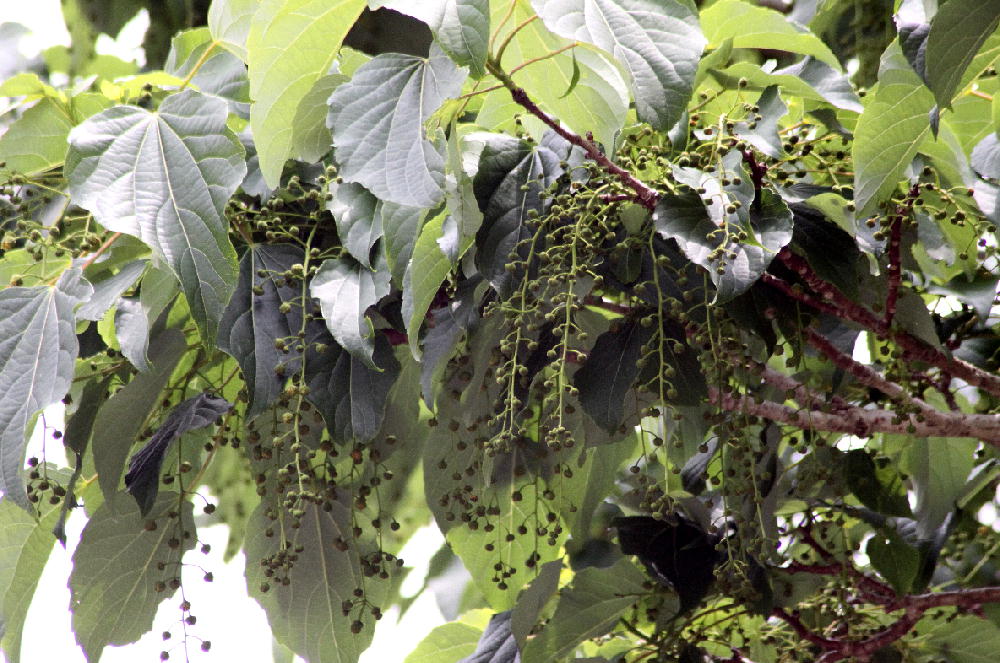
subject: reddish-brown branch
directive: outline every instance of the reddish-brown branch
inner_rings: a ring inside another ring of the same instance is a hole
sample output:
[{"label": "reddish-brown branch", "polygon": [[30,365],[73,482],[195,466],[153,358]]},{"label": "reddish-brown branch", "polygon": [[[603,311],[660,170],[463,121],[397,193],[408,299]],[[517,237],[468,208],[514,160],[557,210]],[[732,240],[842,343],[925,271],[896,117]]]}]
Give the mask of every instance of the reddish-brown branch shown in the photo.
[{"label": "reddish-brown branch", "polygon": [[491,73],[509,90],[513,100],[531,113],[564,139],[585,151],[587,155],[608,172],[618,177],[624,184],[635,192],[635,201],[652,211],[659,198],[659,193],[636,178],[629,172],[611,161],[593,142],[565,129],[532,101],[525,91],[514,83],[512,79],[495,64],[487,63]]},{"label": "reddish-brown branch", "polygon": [[887,328],[891,326],[895,313],[902,279],[901,258],[901,248],[902,228],[904,220],[901,215],[895,215],[891,222],[887,253],[888,258],[887,275],[887,291],[884,314],[882,324]]},{"label": "reddish-brown branch", "polygon": [[966,437],[978,439],[1000,448],[1000,416],[994,415],[955,413],[939,413],[933,418],[923,418],[923,422],[913,415],[902,417],[891,411],[855,406],[833,412],[825,412],[812,409],[797,409],[773,402],[760,400],[754,397],[722,393],[712,386],[709,390],[709,401],[724,410],[757,416],[805,430],[839,432],[866,438],[877,432],[928,437]]},{"label": "reddish-brown branch", "polygon": [[774,608],[772,614],[786,622],[801,638],[821,648],[825,651],[838,650],[841,644],[839,641],[825,638],[816,634],[806,627],[797,616],[791,614],[780,608]]}]

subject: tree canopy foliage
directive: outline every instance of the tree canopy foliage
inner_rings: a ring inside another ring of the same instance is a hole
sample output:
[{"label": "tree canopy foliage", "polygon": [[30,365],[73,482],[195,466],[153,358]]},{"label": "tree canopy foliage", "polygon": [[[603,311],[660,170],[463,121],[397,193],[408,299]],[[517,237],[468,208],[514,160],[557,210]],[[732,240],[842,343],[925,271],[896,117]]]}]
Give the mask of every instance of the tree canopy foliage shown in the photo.
[{"label": "tree canopy foliage", "polygon": [[[1000,468],[1000,338],[996,318],[1000,205],[1000,1],[910,0],[755,2],[748,0],[220,0],[189,2],[69,0],[63,3],[74,42],[18,60],[16,26],[0,26],[0,251],[0,504],[0,647],[19,662],[23,622],[42,568],[73,510],[87,516],[69,580],[75,637],[90,661],[150,630],[156,606],[182,588],[180,569],[204,552],[197,527],[224,522],[231,532],[228,554],[246,553],[248,591],[265,609],[276,640],[311,663],[354,663],[388,606],[402,606],[403,546],[417,529],[433,521],[447,539],[431,565],[432,578],[460,560],[472,579],[447,588],[453,621],[432,631],[406,661],[522,663],[881,661],[986,663],[1000,651],[999,533],[994,522]],[[433,38],[396,52],[386,37],[372,56],[344,44],[378,7],[404,15]],[[141,6],[152,14],[145,68],[94,52],[96,34],[115,34]],[[69,467],[25,452],[35,426],[65,446]],[[54,431],[38,413],[62,403],[66,427]]]}]

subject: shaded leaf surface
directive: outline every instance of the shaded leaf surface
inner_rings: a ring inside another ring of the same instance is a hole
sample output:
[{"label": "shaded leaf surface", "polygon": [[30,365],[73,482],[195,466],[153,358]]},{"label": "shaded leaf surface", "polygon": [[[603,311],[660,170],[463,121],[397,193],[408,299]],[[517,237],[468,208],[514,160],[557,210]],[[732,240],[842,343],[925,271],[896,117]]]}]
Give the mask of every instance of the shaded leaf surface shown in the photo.
[{"label": "shaded leaf surface", "polygon": [[[306,355],[306,381],[310,388],[309,400],[314,403],[323,415],[332,438],[337,441],[368,440],[374,437],[381,427],[390,390],[399,374],[400,366],[383,334],[376,335],[373,344],[373,354],[370,362],[364,362],[336,344],[325,332],[313,337]],[[327,343],[323,353],[314,348],[317,341]]]},{"label": "shaded leaf surface", "polygon": [[347,182],[358,182],[381,199],[404,205],[427,207],[437,204],[443,198],[444,176],[444,158],[438,148],[424,136],[424,123],[443,101],[458,94],[466,74],[439,50],[434,48],[428,59],[393,53],[379,55],[358,68],[351,80],[337,88],[329,100],[330,110],[327,124],[332,130],[336,157],[341,166],[340,174]]},{"label": "shaded leaf surface", "polygon": [[226,203],[246,174],[243,148],[236,136],[226,127],[227,109],[225,101],[188,90],[167,97],[155,113],[133,106],[116,106],[87,120],[70,132],[66,170],[74,202],[90,210],[105,228],[137,237],[162,256],[182,286],[193,314],[207,342],[214,342],[219,319],[236,282],[235,255],[222,214]]},{"label": "shaded leaf surface", "polygon": [[643,585],[646,579],[630,560],[622,559],[609,568],[587,568],[578,572],[570,585],[560,591],[559,602],[552,618],[544,629],[526,645],[524,652],[524,663],[543,663],[561,659],[572,651],[581,641],[607,633],[617,622],[620,616],[633,602],[635,596],[645,592]]},{"label": "shaded leaf surface", "polygon": [[100,487],[104,494],[105,500],[110,502],[117,491],[129,450],[144,427],[147,417],[161,398],[161,393],[186,349],[186,342],[183,334],[173,328],[158,335],[154,340],[151,356],[152,370],[137,375],[103,404],[96,417],[91,444]]},{"label": "shaded leaf surface", "polygon": [[[330,543],[339,539],[352,540],[352,510],[336,500],[328,512],[315,505],[305,505],[300,527],[289,531],[287,545],[303,548],[288,572],[289,584],[273,582],[269,591],[261,592],[261,584],[268,581],[260,564],[247,564],[248,593],[264,608],[276,640],[312,663],[354,663],[371,641],[375,621],[364,611],[364,628],[356,635],[349,628],[354,617],[342,615],[343,603],[354,599],[354,589],[363,587],[365,597],[373,605],[382,605],[389,590],[389,581],[363,575],[359,555],[373,552],[374,546],[361,542],[353,543],[347,551],[340,552]],[[271,506],[265,503],[255,510],[247,526],[246,553],[249,559],[264,559],[275,555],[283,543],[279,537],[266,537],[265,532],[272,522],[264,514]]]},{"label": "shaded leaf surface", "polygon": [[[301,297],[301,287],[290,286],[282,275],[290,270],[292,265],[304,261],[304,253],[301,248],[290,245],[257,245],[249,248],[241,260],[239,282],[235,293],[224,314],[220,325],[219,348],[237,360],[248,388],[250,400],[245,416],[252,418],[260,413],[278,397],[288,376],[298,370],[300,355],[292,349],[287,354],[276,347],[276,341],[288,341],[285,347],[294,348],[291,338],[302,329],[302,307],[296,300]],[[288,312],[282,312],[280,307],[288,302]],[[279,364],[284,366],[282,374],[278,373]]]},{"label": "shaded leaf surface", "polygon": [[618,530],[619,540],[623,553],[637,556],[644,564],[652,577],[661,583],[671,587],[679,595],[682,612],[694,607],[705,597],[714,580],[714,569],[719,560],[719,554],[715,548],[718,539],[710,535],[695,523],[679,515],[674,515],[674,522],[642,516],[616,518],[611,525]]},{"label": "shaded leaf surface", "polygon": [[[146,520],[133,500],[120,493],[104,503],[92,516],[85,527],[73,557],[73,570],[69,581],[74,633],[89,660],[98,660],[105,646],[133,643],[150,630],[158,604],[173,595],[174,590],[155,591],[154,583],[168,579],[176,573],[182,554],[193,548],[197,539],[190,501],[180,500],[176,493],[169,492],[159,495],[148,517],[157,522],[158,527],[151,531],[144,527]],[[172,510],[180,511],[179,526],[191,536],[178,537],[182,543],[176,547],[169,546],[167,541],[178,534],[166,512]],[[158,570],[157,562],[163,562],[167,571]]]},{"label": "shaded leaf surface", "polygon": [[612,55],[629,74],[639,119],[661,130],[667,130],[676,123],[684,111],[691,94],[700,56],[705,43],[698,24],[698,15],[691,3],[681,0],[534,0],[533,5],[546,26],[560,36],[592,44]]},{"label": "shaded leaf surface", "polygon": [[224,414],[231,409],[232,404],[224,399],[209,393],[203,393],[186,400],[175,407],[156,431],[146,445],[132,456],[129,462],[129,470],[125,477],[126,490],[135,498],[142,516],[148,515],[156,500],[160,478],[160,472],[165,455],[172,443],[185,433],[212,425]]},{"label": "shaded leaf surface", "polygon": [[579,391],[580,402],[584,409],[597,424],[609,432],[615,432],[622,423],[624,416],[623,405],[626,392],[631,389],[638,374],[637,362],[642,348],[651,335],[651,331],[641,326],[637,321],[631,320],[623,323],[599,336],[588,356],[586,363],[577,370],[574,377],[574,384]]},{"label": "shaded leaf surface", "polygon": [[78,347],[74,321],[75,304],[88,300],[92,292],[91,285],[81,278],[79,270],[73,269],[64,273],[55,287],[9,287],[0,292],[0,391],[3,395],[0,405],[0,492],[26,509],[29,505],[21,475],[28,423],[36,412],[61,399],[70,389]]}]

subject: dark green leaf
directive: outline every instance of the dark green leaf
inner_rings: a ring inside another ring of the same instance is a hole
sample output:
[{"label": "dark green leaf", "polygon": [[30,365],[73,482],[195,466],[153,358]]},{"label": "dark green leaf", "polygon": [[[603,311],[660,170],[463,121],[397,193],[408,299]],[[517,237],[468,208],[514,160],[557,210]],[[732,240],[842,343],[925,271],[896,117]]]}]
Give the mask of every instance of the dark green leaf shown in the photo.
[{"label": "dark green leaf", "polygon": [[510,612],[510,630],[519,648],[523,650],[528,636],[541,616],[545,606],[558,589],[561,572],[563,567],[562,560],[554,560],[543,565],[538,574],[527,588],[521,594],[516,605]]},{"label": "dark green leaf", "polygon": [[[278,398],[288,377],[298,370],[300,355],[295,349],[294,337],[302,330],[301,286],[291,286],[283,276],[295,264],[302,264],[305,255],[301,248],[290,245],[257,245],[249,248],[242,258],[237,289],[222,318],[220,325],[219,347],[239,362],[249,394],[249,402],[246,412],[247,419],[255,417]],[[288,352],[279,349],[279,341]],[[280,364],[284,367],[281,373],[277,372]],[[286,304],[287,312],[281,310]]]},{"label": "dark green leaf", "polygon": [[574,384],[579,391],[579,400],[585,411],[600,426],[608,432],[616,432],[624,419],[623,406],[625,395],[632,387],[638,372],[637,362],[642,348],[651,335],[651,330],[644,328],[634,320],[613,325],[612,329],[598,337],[584,364],[575,373]]},{"label": "dark green leaf", "polygon": [[[134,642],[151,629],[158,604],[173,595],[174,590],[154,591],[154,583],[179,576],[181,555],[192,548],[197,540],[191,504],[170,491],[159,496],[148,517],[143,517],[134,501],[123,493],[116,493],[94,513],[84,529],[73,557],[73,570],[69,581],[74,633],[88,660],[97,661],[108,644],[117,646]],[[179,513],[179,518],[168,518],[167,511]],[[150,528],[144,525],[154,520],[158,527]],[[169,545],[172,538],[179,540],[179,545]],[[162,563],[165,570],[160,570],[157,563]]]},{"label": "dark green leaf", "polygon": [[594,45],[612,55],[629,75],[639,119],[665,131],[676,123],[686,108],[705,41],[699,28],[697,11],[688,0],[618,0],[596,3],[585,0],[533,0],[532,4],[547,27],[560,36]]},{"label": "dark green leaf", "polygon": [[391,53],[379,55],[358,68],[351,80],[337,88],[329,100],[330,110],[327,125],[332,128],[335,152],[343,179],[349,182],[358,182],[380,199],[404,205],[429,208],[442,200],[444,184],[444,159],[438,148],[425,137],[424,122],[436,111],[443,101],[458,94],[466,74],[438,49],[433,49],[429,59]]},{"label": "dark green leaf", "polygon": [[910,592],[917,574],[920,562],[920,556],[917,550],[903,542],[896,533],[886,530],[881,530],[876,532],[868,542],[865,551],[871,560],[873,566],[892,586],[896,590],[897,594],[904,595]]},{"label": "dark green leaf", "polygon": [[[310,389],[309,400],[314,403],[323,415],[332,438],[338,441],[367,441],[375,436],[382,424],[389,392],[399,373],[400,366],[383,334],[377,334],[373,343],[374,352],[370,362],[364,362],[337,345],[325,332],[311,339],[306,358],[306,381]],[[321,352],[316,349],[317,341],[328,346]]]},{"label": "dark green leaf", "polygon": [[145,426],[147,418],[160,401],[162,392],[186,348],[185,336],[175,329],[168,329],[155,337],[150,356],[152,367],[149,372],[139,373],[113,396],[106,401],[97,414],[91,444],[100,486],[104,494],[106,502],[110,502],[117,491],[129,450]]},{"label": "dark green leaf", "polygon": [[224,414],[232,408],[232,404],[224,399],[209,393],[203,393],[186,400],[175,407],[145,445],[130,458],[128,472],[125,476],[126,490],[135,498],[143,517],[148,515],[156,500],[160,479],[160,472],[164,458],[171,444],[186,432],[213,425]]},{"label": "dark green leaf", "polygon": [[222,213],[226,203],[247,173],[242,144],[226,126],[227,108],[224,101],[187,90],[167,97],[155,113],[135,106],[116,106],[89,119],[70,133],[66,169],[74,202],[90,210],[106,229],[138,237],[160,255],[180,282],[205,342],[214,343],[219,319],[236,282],[236,258]]},{"label": "dark green leaf", "polygon": [[560,591],[559,600],[555,613],[541,633],[528,642],[523,652],[523,663],[546,663],[561,659],[571,653],[580,642],[605,634],[617,623],[620,617],[633,602],[636,596],[645,593],[644,585],[646,578],[629,559],[622,559],[609,568],[587,568],[577,573],[569,586]]},{"label": "dark green leaf", "polygon": [[714,570],[721,557],[716,550],[718,537],[710,535],[699,525],[677,513],[670,520],[641,516],[615,518],[611,526],[616,528],[622,552],[628,555],[635,555],[645,565],[650,576],[662,584],[671,588],[679,595],[681,613],[698,605],[708,592],[715,579]]},{"label": "dark green leaf", "polygon": [[9,287],[0,292],[0,391],[3,395],[3,407],[0,411],[0,493],[26,509],[29,505],[22,477],[22,471],[28,426],[36,412],[58,401],[70,390],[78,348],[73,311],[76,305],[89,299],[92,293],[91,285],[83,280],[78,269],[67,270],[54,287]]},{"label": "dark green leaf", "polygon": [[520,244],[528,237],[529,230],[526,224],[532,212],[542,216],[551,204],[550,199],[542,199],[540,193],[549,187],[564,171],[561,163],[566,162],[571,168],[582,163],[582,153],[556,134],[549,131],[535,149],[523,141],[505,136],[490,137],[481,153],[479,170],[474,179],[475,194],[484,213],[484,220],[476,236],[477,251],[476,264],[480,271],[502,295],[509,292],[515,282],[515,272],[507,272],[507,266],[511,261],[509,256],[513,251],[526,256],[527,248]]},{"label": "dark green leaf", "polygon": [[911,515],[904,484],[895,467],[889,463],[878,465],[864,449],[854,449],[847,453],[846,479],[848,486],[861,503],[874,511],[889,516],[907,516]]}]

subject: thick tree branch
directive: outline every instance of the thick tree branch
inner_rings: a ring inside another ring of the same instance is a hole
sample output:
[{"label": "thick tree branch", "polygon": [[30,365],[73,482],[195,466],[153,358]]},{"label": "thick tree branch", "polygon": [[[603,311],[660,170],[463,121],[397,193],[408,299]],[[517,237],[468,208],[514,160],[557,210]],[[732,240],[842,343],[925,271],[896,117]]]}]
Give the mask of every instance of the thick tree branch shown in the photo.
[{"label": "thick tree branch", "polygon": [[709,390],[709,398],[712,403],[724,410],[752,415],[808,430],[846,433],[860,437],[869,437],[876,432],[893,433],[926,437],[967,437],[982,440],[1000,449],[1000,415],[953,413],[938,413],[932,418],[909,415],[903,417],[893,412],[880,409],[869,409],[856,406],[834,412],[825,412],[813,409],[797,409],[769,401],[762,401],[754,397],[722,393],[712,386]]}]

